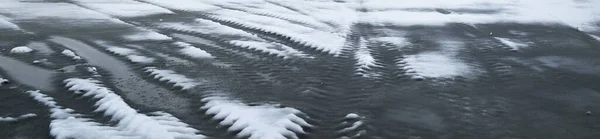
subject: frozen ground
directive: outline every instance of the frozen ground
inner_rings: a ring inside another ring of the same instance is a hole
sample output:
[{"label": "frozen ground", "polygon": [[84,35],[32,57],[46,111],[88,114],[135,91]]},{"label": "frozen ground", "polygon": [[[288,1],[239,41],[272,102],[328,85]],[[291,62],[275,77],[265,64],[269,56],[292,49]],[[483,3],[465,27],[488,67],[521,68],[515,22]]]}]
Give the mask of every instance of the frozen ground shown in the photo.
[{"label": "frozen ground", "polygon": [[535,138],[594,139],[600,136],[600,46],[600,0],[338,0],[0,0],[0,138],[65,139],[113,138],[134,139],[416,139],[526,139]]}]

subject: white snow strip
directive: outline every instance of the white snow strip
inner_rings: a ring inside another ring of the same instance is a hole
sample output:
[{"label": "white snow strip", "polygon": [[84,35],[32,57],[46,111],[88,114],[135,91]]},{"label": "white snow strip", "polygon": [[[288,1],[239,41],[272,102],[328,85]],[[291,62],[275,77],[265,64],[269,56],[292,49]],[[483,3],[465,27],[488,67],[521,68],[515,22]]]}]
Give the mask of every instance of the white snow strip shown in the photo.
[{"label": "white snow strip", "polygon": [[193,79],[188,78],[183,75],[177,74],[173,71],[169,70],[160,70],[155,68],[157,67],[145,67],[147,68],[143,68],[154,78],[157,79],[162,82],[163,81],[174,84],[174,86],[181,87],[182,87],[182,90],[186,90],[194,87],[200,84],[200,83]]},{"label": "white snow strip", "polygon": [[253,49],[261,51],[265,53],[274,54],[278,56],[281,56],[285,58],[292,56],[302,56],[304,55],[300,52],[294,49],[284,45],[276,43],[271,42],[247,41],[235,40],[230,41],[230,42],[237,46],[241,46],[241,47],[249,49]]},{"label": "white snow strip", "polygon": [[85,23],[104,23],[108,21],[116,23],[125,23],[117,19],[111,17],[102,13],[87,9],[73,4],[67,3],[43,3],[21,2],[0,2],[0,12],[6,15],[14,21],[21,22],[29,22],[37,20],[52,19],[62,19],[77,20],[79,26],[82,22]]},{"label": "white snow strip", "polygon": [[375,58],[371,55],[370,49],[367,46],[367,41],[361,38],[360,42],[359,43],[359,47],[358,47],[356,52],[355,53],[355,58],[357,61],[358,67],[361,69],[372,69],[370,68],[376,66],[376,62]]},{"label": "white snow strip", "polygon": [[249,106],[239,102],[222,97],[212,96],[201,100],[207,104],[201,108],[206,110],[206,114],[214,115],[213,119],[220,121],[219,125],[230,126],[228,130],[233,132],[236,131],[240,131],[236,137],[254,139],[298,139],[297,134],[303,134],[305,133],[302,127],[312,127],[303,119],[296,115],[301,113],[300,111],[292,108],[279,108],[273,105]]},{"label": "white snow strip", "polygon": [[83,59],[81,57],[76,55],[73,51],[65,49],[65,50],[60,53],[66,56],[70,57],[75,60],[79,60]]},{"label": "white snow strip", "polygon": [[154,58],[150,58],[145,56],[133,55],[127,55],[126,57],[132,62],[137,63],[141,63],[146,64],[153,63],[155,59]]},{"label": "white snow strip", "polygon": [[106,116],[111,117],[111,120],[118,122],[117,127],[123,130],[129,131],[148,139],[173,139],[184,136],[187,136],[195,138],[204,138],[204,136],[195,134],[195,132],[190,133],[186,131],[196,130],[186,126],[172,126],[174,125],[165,126],[158,121],[146,115],[138,113],[137,111],[124,102],[122,98],[109,89],[100,85],[100,81],[89,79],[71,78],[64,81],[69,90],[74,92],[74,93],[99,99],[95,104],[97,107],[95,111],[101,112]]},{"label": "white snow strip", "polygon": [[432,78],[451,79],[457,76],[466,76],[471,73],[472,68],[467,65],[460,60],[451,57],[440,53],[434,52],[427,52],[423,53],[414,55],[410,55],[401,61],[405,63],[400,65],[407,72],[406,74],[411,76],[414,78]]},{"label": "white snow strip", "polygon": [[32,117],[36,117],[38,115],[31,113],[27,114],[26,114],[16,117],[0,117],[0,122],[15,122],[20,120],[27,119]]},{"label": "white snow strip", "polygon": [[173,12],[158,6],[153,5],[134,1],[128,1],[122,0],[125,2],[93,2],[85,0],[77,0],[78,3],[83,5],[88,8],[104,13],[114,16],[121,17],[138,17],[154,15],[163,14],[173,14]]},{"label": "white snow strip", "polygon": [[159,23],[156,25],[160,28],[165,28],[177,30],[182,31],[188,31],[196,33],[215,35],[236,36],[252,39],[258,40],[259,39],[256,35],[237,29],[214,22],[209,20],[201,19],[196,19],[195,22],[191,23],[181,23],[175,22]]},{"label": "white snow strip", "polygon": [[123,36],[124,39],[130,41],[159,41],[172,40],[172,38],[163,34],[158,33],[150,30],[146,29],[139,28],[139,31],[135,31],[134,33],[128,34]]},{"label": "white snow strip", "polygon": [[10,53],[13,54],[18,54],[29,53],[33,51],[34,50],[26,46],[18,46],[20,47],[16,47],[10,50]]},{"label": "white snow strip", "polygon": [[503,44],[510,47],[512,51],[513,50],[520,50],[520,49],[528,46],[527,44],[521,43],[514,41],[511,40],[507,38],[495,37],[494,38],[499,41]]},{"label": "white snow strip", "polygon": [[598,41],[600,41],[600,37],[597,37],[599,36],[589,34],[591,37]]},{"label": "white snow strip", "polygon": [[107,50],[111,52],[119,55],[124,56],[135,54],[138,53],[135,50],[127,48],[117,47],[108,47]]},{"label": "white snow strip", "polygon": [[58,139],[99,139],[103,138],[118,139],[136,139],[141,138],[132,135],[116,127],[106,126],[100,123],[94,122],[93,119],[83,118],[81,114],[74,113],[75,111],[71,109],[67,108],[63,108],[57,105],[53,98],[43,94],[39,91],[27,91],[26,93],[33,97],[37,101],[49,107],[51,112],[50,117],[52,120],[50,124],[50,135]]},{"label": "white snow strip", "polygon": [[189,47],[185,47],[181,49],[180,50],[181,53],[188,56],[195,58],[215,58],[211,54],[201,49],[196,47],[191,46]]}]

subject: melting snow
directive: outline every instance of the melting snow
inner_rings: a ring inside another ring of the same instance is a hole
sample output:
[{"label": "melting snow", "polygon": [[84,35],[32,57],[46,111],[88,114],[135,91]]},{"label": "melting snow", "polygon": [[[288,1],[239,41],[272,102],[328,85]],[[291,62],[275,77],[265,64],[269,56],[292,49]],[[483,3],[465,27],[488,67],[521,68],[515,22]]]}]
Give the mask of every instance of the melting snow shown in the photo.
[{"label": "melting snow", "polygon": [[129,35],[125,35],[122,37],[129,41],[159,41],[172,40],[172,38],[163,34],[158,33],[150,30],[144,29],[140,29],[140,31],[136,31],[135,33],[127,34]]},{"label": "melting snow", "polygon": [[26,46],[18,46],[20,47],[16,47],[10,50],[10,53],[13,54],[18,54],[29,53],[33,51],[34,50]]},{"label": "melting snow", "polygon": [[75,60],[79,60],[83,59],[81,57],[76,55],[73,51],[65,49],[65,50],[60,53],[66,56],[70,57]]},{"label": "melting snow", "polygon": [[302,127],[312,127],[303,119],[296,115],[301,113],[300,111],[292,108],[278,108],[271,105],[253,106],[249,106],[239,102],[230,100],[222,97],[208,97],[201,100],[207,104],[201,108],[206,110],[206,114],[214,115],[213,119],[220,120],[220,125],[229,126],[229,131],[241,131],[236,135],[239,137],[247,137],[251,139],[298,139],[297,134],[303,134],[305,133]]},{"label": "melting snow", "polygon": [[[0,122],[15,122],[20,120],[27,119],[32,117],[36,117],[38,115],[31,113],[27,114],[26,114],[16,117],[0,117]],[[1,82],[1,77],[0,80]]]},{"label": "melting snow", "polygon": [[189,89],[194,87],[200,84],[196,80],[190,79],[182,75],[178,74],[177,75],[174,71],[168,70],[161,70],[157,69],[154,67],[149,67],[145,68],[146,71],[147,72],[156,79],[159,79],[159,81],[165,81],[169,83],[174,83],[174,86],[182,87],[183,90]]}]

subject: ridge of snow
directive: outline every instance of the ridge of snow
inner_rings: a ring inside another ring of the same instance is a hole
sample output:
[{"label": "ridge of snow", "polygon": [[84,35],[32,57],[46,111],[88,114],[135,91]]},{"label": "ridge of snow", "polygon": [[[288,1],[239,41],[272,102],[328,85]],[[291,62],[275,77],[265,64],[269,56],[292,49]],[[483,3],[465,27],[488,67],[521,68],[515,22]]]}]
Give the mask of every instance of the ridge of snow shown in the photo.
[{"label": "ridge of snow", "polygon": [[169,70],[160,70],[155,67],[147,67],[145,68],[144,68],[146,72],[150,73],[150,77],[151,76],[155,79],[157,79],[162,82],[165,81],[169,83],[173,83],[175,85],[173,86],[182,87],[182,90],[185,90],[190,89],[201,84],[196,81],[197,80],[190,79],[188,78],[183,75],[177,74],[173,71]]},{"label": "ridge of snow", "polygon": [[495,39],[499,41],[503,44],[510,47],[512,51],[513,50],[521,50],[519,49],[529,46],[526,44],[517,42],[510,40],[512,39],[498,37],[494,37]]},{"label": "ridge of snow", "polygon": [[138,53],[135,50],[127,48],[117,47],[107,47],[107,50],[113,53],[123,56],[135,54]]},{"label": "ridge of snow", "polygon": [[17,117],[0,117],[0,122],[15,122],[20,120],[27,119],[32,117],[36,117],[38,115],[31,113],[27,114],[21,115]]},{"label": "ridge of snow", "polygon": [[50,118],[52,119],[50,123],[50,135],[58,139],[97,139],[101,138],[122,139],[135,139],[140,138],[123,131],[118,128],[104,125],[100,123],[94,122],[93,119],[87,118],[83,118],[83,115],[75,113],[74,109],[64,108],[57,105],[53,98],[41,93],[38,89],[37,91],[27,91],[26,93],[33,97],[37,101],[41,103],[50,108]]},{"label": "ridge of snow", "polygon": [[252,49],[260,51],[266,53],[270,54],[274,54],[278,56],[287,57],[285,58],[292,56],[299,56],[303,55],[302,53],[298,51],[288,47],[280,44],[269,42],[249,41],[235,40],[229,41],[234,45],[239,46],[248,49]]},{"label": "ridge of snow", "polygon": [[66,56],[70,57],[75,60],[79,60],[83,59],[81,57],[76,55],[73,51],[66,49],[60,53]]},{"label": "ridge of snow", "polygon": [[221,121],[218,124],[225,126],[229,126],[228,131],[240,131],[236,137],[254,139],[298,139],[297,134],[304,134],[305,132],[302,127],[309,127],[313,126],[309,124],[303,119],[296,115],[303,113],[293,108],[285,107],[287,108],[278,108],[272,105],[250,106],[234,100],[228,100],[227,98],[216,96],[203,98],[201,101],[207,103],[200,108],[206,110],[205,114],[214,115],[212,119]]},{"label": "ridge of snow", "polygon": [[184,136],[199,138],[204,138],[204,136],[195,134],[195,132],[191,133],[187,131],[196,130],[188,126],[174,126],[172,125],[166,126],[149,116],[139,113],[124,102],[122,98],[109,89],[101,85],[99,81],[91,79],[70,78],[64,81],[69,90],[86,97],[92,97],[99,100],[95,103],[96,107],[95,112],[101,112],[106,116],[111,117],[111,121],[118,121],[117,127],[123,130],[129,131],[148,139],[173,139]]},{"label": "ridge of snow", "polygon": [[156,25],[160,28],[165,28],[177,30],[182,31],[189,31],[195,33],[208,34],[215,35],[219,35],[236,36],[243,37],[251,39],[261,39],[256,36],[256,35],[237,29],[227,26],[221,24],[216,22],[204,19],[195,19],[195,22],[191,23],[168,22],[166,23],[159,23]]},{"label": "ridge of snow", "polygon": [[161,41],[172,40],[172,38],[166,35],[147,29],[137,27],[138,31],[134,31],[134,33],[127,34],[123,36],[124,39],[128,41]]},{"label": "ridge of snow", "polygon": [[214,56],[213,56],[209,53],[188,43],[182,42],[175,42],[173,44],[181,48],[180,51],[182,54],[195,58],[214,58]]},{"label": "ridge of snow", "polygon": [[372,56],[370,51],[368,47],[367,46],[367,42],[365,39],[361,38],[357,49],[354,54],[355,60],[357,60],[357,70],[361,76],[365,77],[374,76],[372,75],[376,74],[369,71],[372,67],[377,67],[375,58]]},{"label": "ridge of snow", "polygon": [[152,58],[144,56],[140,56],[137,51],[132,49],[119,47],[112,46],[108,46],[105,42],[97,42],[100,44],[105,45],[107,46],[105,46],[108,51],[116,54],[121,56],[125,56],[129,61],[136,63],[141,63],[146,64],[153,63],[155,60],[156,59]]},{"label": "ridge of snow", "polygon": [[600,37],[597,37],[599,36],[588,34],[597,41],[600,41]]},{"label": "ridge of snow", "polygon": [[11,49],[9,53],[14,54],[20,54],[29,53],[33,51],[34,50],[26,46],[17,46],[19,47],[15,47]]}]

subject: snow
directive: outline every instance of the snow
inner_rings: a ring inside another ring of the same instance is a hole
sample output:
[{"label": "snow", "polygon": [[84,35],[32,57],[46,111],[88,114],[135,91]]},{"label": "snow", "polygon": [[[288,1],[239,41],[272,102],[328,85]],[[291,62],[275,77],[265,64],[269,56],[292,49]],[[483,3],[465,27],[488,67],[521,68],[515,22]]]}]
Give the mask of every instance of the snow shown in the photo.
[{"label": "snow", "polygon": [[158,33],[147,29],[141,29],[140,27],[139,31],[134,31],[134,33],[128,34],[123,36],[123,38],[129,41],[159,41],[172,40],[172,38],[163,34]]},{"label": "snow", "polygon": [[182,87],[182,90],[185,90],[190,89],[200,84],[200,83],[195,80],[191,79],[188,78],[183,75],[177,74],[173,71],[169,70],[160,70],[155,67],[148,67],[144,68],[146,72],[150,73],[150,74],[153,78],[157,79],[162,82],[165,81],[169,83],[173,83],[175,85],[173,86]]},{"label": "snow", "polygon": [[159,23],[156,25],[160,28],[165,28],[177,30],[181,31],[185,31],[204,34],[217,35],[234,36],[243,37],[251,39],[259,39],[256,35],[237,29],[214,22],[209,20],[201,19],[195,19],[195,22],[191,23],[183,23],[173,22]]},{"label": "snow", "polygon": [[20,120],[27,119],[32,117],[36,117],[38,115],[31,113],[27,114],[26,114],[16,117],[0,117],[0,122],[15,122]]},{"label": "snow", "polygon": [[33,51],[34,50],[26,46],[18,46],[20,47],[16,47],[10,50],[10,53],[13,54],[18,54],[29,53]]},{"label": "snow", "polygon": [[9,81],[9,80],[2,78],[0,78],[0,86],[2,86],[2,84],[10,82]]},{"label": "snow", "polygon": [[345,118],[348,119],[358,119],[362,117],[357,114],[353,113],[350,113],[346,115]]},{"label": "snow", "polygon": [[[101,112],[106,116],[111,117],[111,120],[117,122],[117,127],[122,130],[130,131],[135,134],[148,139],[174,139],[183,136],[187,136],[197,138],[205,138],[201,135],[198,135],[193,132],[188,131],[197,131],[186,124],[180,125],[172,125],[165,126],[164,121],[162,123],[150,116],[139,113],[135,109],[131,107],[118,95],[109,89],[101,85],[99,81],[91,79],[70,78],[64,81],[69,90],[76,94],[79,94],[85,97],[92,97],[98,99],[94,106],[98,107],[94,110],[97,112]],[[173,122],[180,122],[177,119]]]},{"label": "snow", "polygon": [[526,44],[517,42],[507,38],[495,37],[494,38],[499,41],[503,44],[510,47],[512,51],[513,50],[521,50],[519,49],[529,46]]},{"label": "snow", "polygon": [[65,50],[60,53],[66,56],[70,57],[75,60],[79,60],[83,59],[81,57],[76,55],[73,51],[65,49]]},{"label": "snow", "polygon": [[58,139],[69,139],[73,138],[80,139],[98,139],[102,138],[121,139],[129,138],[130,139],[135,137],[126,133],[128,132],[120,131],[117,127],[104,126],[103,124],[95,122],[93,119],[85,118],[80,114],[74,113],[75,111],[71,109],[62,107],[57,105],[53,98],[43,94],[39,91],[27,91],[26,93],[33,97],[37,101],[49,107],[51,112],[50,117],[52,120],[50,123],[50,135]]},{"label": "snow", "polygon": [[150,58],[145,56],[133,55],[129,55],[127,56],[126,56],[131,62],[138,63],[148,64],[154,62],[155,59],[154,58]]},{"label": "snow", "polygon": [[214,115],[212,118],[220,121],[219,124],[225,126],[229,126],[228,130],[232,132],[236,131],[240,131],[236,136],[240,138],[259,139],[298,139],[297,134],[303,134],[305,133],[302,127],[311,127],[311,125],[297,115],[302,113],[300,111],[289,107],[281,108],[271,105],[249,106],[234,100],[229,100],[226,98],[218,96],[210,96],[201,100],[207,104],[200,109],[205,109],[207,114]]},{"label": "snow", "polygon": [[366,41],[367,40],[362,39],[361,38],[359,46],[356,52],[355,53],[355,57],[357,61],[359,68],[364,69],[369,69],[374,66],[376,66],[375,63],[376,62],[374,57],[371,55],[370,50],[367,46]]},{"label": "snow", "polygon": [[135,50],[127,48],[117,47],[108,47],[107,50],[111,52],[122,56],[131,55],[137,53]]},{"label": "snow", "polygon": [[154,15],[163,14],[175,14],[171,11],[161,7],[145,3],[135,2],[137,1],[125,1],[125,0],[117,2],[95,1],[97,2],[85,0],[75,0],[80,4],[88,8],[104,13],[114,16],[121,17],[138,17]]},{"label": "snow", "polygon": [[252,49],[260,51],[266,53],[270,54],[274,54],[278,56],[281,56],[285,58],[292,56],[302,56],[304,55],[300,52],[287,46],[276,43],[263,41],[265,42],[257,41],[249,41],[233,40],[229,42],[233,44],[234,45],[239,46],[248,49]]},{"label": "snow", "polygon": [[211,54],[199,48],[191,46],[187,47],[185,47],[179,50],[182,54],[195,58],[214,58]]},{"label": "snow", "polygon": [[464,63],[460,60],[456,59],[438,52],[427,52],[418,54],[405,56],[407,57],[400,62],[406,63],[399,66],[404,66],[403,69],[407,72],[406,74],[411,76],[414,78],[434,78],[449,79],[453,78],[457,76],[465,76],[471,73],[471,67]]},{"label": "snow", "polygon": [[391,44],[395,46],[396,47],[401,48],[410,45],[410,43],[407,38],[401,37],[378,37],[376,38],[371,38],[370,41],[378,42],[383,43]]},{"label": "snow", "polygon": [[597,37],[599,36],[588,34],[597,41],[600,41],[600,37]]},{"label": "snow", "polygon": [[[538,0],[516,1],[499,1],[477,0],[457,0],[453,1],[437,0],[432,0],[425,2],[418,0],[410,0],[402,1],[402,4],[397,4],[397,1],[391,0],[371,0],[366,2],[358,8],[365,8],[370,10],[361,20],[361,22],[379,25],[398,25],[402,26],[419,25],[443,25],[447,23],[471,23],[475,24],[480,23],[512,22],[523,23],[559,23],[587,30],[594,30],[593,22],[598,20],[597,15],[600,11],[598,7],[600,1],[591,1],[555,0]],[[440,8],[452,11],[456,9],[486,10],[494,11],[489,13],[463,12],[459,10],[453,12],[449,14],[442,14],[437,12],[434,8]]]}]

